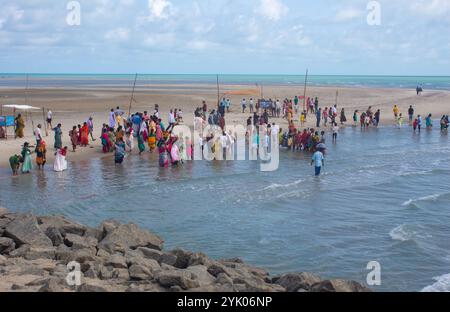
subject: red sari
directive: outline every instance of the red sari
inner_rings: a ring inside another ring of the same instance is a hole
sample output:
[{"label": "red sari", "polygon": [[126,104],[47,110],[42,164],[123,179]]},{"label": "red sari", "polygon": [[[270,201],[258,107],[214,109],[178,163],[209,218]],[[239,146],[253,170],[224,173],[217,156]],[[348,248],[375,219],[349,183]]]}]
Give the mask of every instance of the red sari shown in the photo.
[{"label": "red sari", "polygon": [[85,125],[81,128],[80,133],[80,142],[81,146],[85,146],[89,145],[89,129],[87,125]]}]

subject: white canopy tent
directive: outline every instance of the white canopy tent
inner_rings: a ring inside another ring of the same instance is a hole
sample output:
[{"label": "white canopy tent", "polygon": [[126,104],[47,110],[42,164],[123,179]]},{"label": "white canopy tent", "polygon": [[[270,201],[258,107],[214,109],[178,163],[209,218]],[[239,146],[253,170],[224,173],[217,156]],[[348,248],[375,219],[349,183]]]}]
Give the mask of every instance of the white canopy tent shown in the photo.
[{"label": "white canopy tent", "polygon": [[32,127],[34,130],[34,125],[33,114],[32,116],[33,111],[37,111],[41,110],[41,108],[28,105],[10,104],[4,104],[6,105],[1,105],[1,110],[3,113],[3,108],[8,108],[13,110],[15,116],[16,111],[21,111],[25,112],[25,117],[27,120],[29,115],[32,123]]}]

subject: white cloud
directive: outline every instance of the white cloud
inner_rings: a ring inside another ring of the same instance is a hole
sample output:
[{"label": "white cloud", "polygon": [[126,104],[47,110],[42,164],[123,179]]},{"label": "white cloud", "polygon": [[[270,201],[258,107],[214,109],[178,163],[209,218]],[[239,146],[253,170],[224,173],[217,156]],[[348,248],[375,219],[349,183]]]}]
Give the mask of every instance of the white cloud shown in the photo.
[{"label": "white cloud", "polygon": [[210,49],[217,48],[219,45],[213,42],[205,40],[194,40],[189,42],[188,41],[187,47],[193,50],[198,50],[198,51]]},{"label": "white cloud", "polygon": [[450,1],[448,0],[416,0],[418,1],[414,1],[411,5],[411,9],[419,13],[428,15],[433,16],[440,16],[445,15],[450,13]]},{"label": "white cloud", "polygon": [[289,9],[282,1],[283,0],[260,0],[260,5],[259,10],[258,10],[260,14],[269,19],[274,21],[278,21],[280,19],[288,13]]},{"label": "white cloud", "polygon": [[335,18],[337,20],[335,21],[342,22],[349,21],[354,19],[362,17],[364,15],[364,11],[353,8],[350,7],[350,8],[343,9],[338,11]]},{"label": "white cloud", "polygon": [[166,19],[173,15],[173,6],[171,2],[167,0],[148,0],[148,5],[150,12],[150,18],[151,20],[160,19]]},{"label": "white cloud", "polygon": [[129,37],[129,30],[125,28],[117,28],[106,33],[105,35],[105,39],[115,41],[124,41],[128,39]]},{"label": "white cloud", "polygon": [[174,33],[160,33],[156,34],[153,34],[146,37],[143,42],[145,46],[152,47],[157,47],[161,48],[172,47],[176,42],[176,37]]}]

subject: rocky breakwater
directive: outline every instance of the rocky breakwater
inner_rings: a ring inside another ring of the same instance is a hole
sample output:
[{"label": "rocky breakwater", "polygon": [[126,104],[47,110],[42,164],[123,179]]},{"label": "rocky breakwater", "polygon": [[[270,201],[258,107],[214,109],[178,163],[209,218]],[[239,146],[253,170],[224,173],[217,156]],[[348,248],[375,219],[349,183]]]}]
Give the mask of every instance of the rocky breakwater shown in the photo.
[{"label": "rocky breakwater", "polygon": [[0,207],[0,291],[65,292],[165,292],[169,291],[178,292],[184,291],[197,292],[359,292],[371,291],[356,282],[341,280],[323,280],[314,274],[306,273],[292,273],[271,277],[265,270],[247,265],[239,259],[213,260],[201,253],[195,253],[179,249],[163,252],[163,240],[156,235],[144,230],[133,224],[121,224],[115,221],[106,221],[96,228],[87,227],[59,216],[49,216],[39,217],[32,214],[11,213]]}]

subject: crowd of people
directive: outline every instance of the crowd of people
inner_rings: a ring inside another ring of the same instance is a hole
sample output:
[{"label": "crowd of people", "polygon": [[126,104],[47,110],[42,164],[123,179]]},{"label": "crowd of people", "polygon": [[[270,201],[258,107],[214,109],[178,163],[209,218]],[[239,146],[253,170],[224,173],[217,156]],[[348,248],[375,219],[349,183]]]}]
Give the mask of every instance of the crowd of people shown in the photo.
[{"label": "crowd of people", "polygon": [[[234,149],[237,138],[236,134],[226,130],[225,115],[230,112],[231,104],[230,99],[222,98],[216,108],[209,111],[205,100],[194,112],[194,129],[200,134],[195,147],[190,136],[178,137],[173,133],[176,125],[183,124],[183,113],[181,109],[170,109],[166,125],[161,118],[157,103],[152,114],[145,111],[127,115],[118,107],[110,110],[108,122],[101,127],[100,136],[103,154],[113,153],[115,164],[122,164],[125,158],[135,150],[135,141],[137,141],[137,151],[140,155],[147,151],[159,154],[159,167],[177,166],[192,159],[196,148],[203,150],[207,146],[214,154],[213,159],[221,160],[234,157]],[[317,97],[303,99],[305,109],[300,108],[301,97],[296,96],[292,99],[277,100],[242,100],[242,112],[246,113],[248,103],[250,114],[247,120],[246,138],[250,155],[256,156],[262,151],[269,153],[271,140],[276,137],[282,148],[313,153],[313,162],[316,167],[316,175],[321,174],[317,167],[323,165],[326,148],[327,133],[331,134],[333,144],[337,143],[338,135],[341,127],[348,124],[345,108],[338,109],[338,104],[322,107]],[[10,157],[10,163],[13,174],[28,173],[33,169],[32,154],[36,154],[36,164],[39,170],[44,169],[47,161],[47,146],[42,134],[42,127],[40,123],[34,130],[36,145],[25,142],[20,153]],[[90,143],[95,141],[93,117],[89,117],[84,123],[73,126],[68,133],[73,153],[80,148],[92,147]],[[68,146],[63,146],[63,136],[62,125],[52,126],[53,113],[48,111],[46,129],[52,129],[54,134],[54,145],[55,161],[53,167],[55,171],[60,172],[67,169]],[[351,126],[363,129],[380,126],[381,110],[375,110],[370,106],[364,111],[354,110]],[[424,122],[427,129],[432,129],[433,125],[431,113],[424,120],[420,114],[416,118],[414,108],[410,106],[407,112],[409,124],[414,132],[421,131]],[[16,119],[16,136],[20,138],[24,136],[25,121],[19,113]],[[399,129],[404,125],[403,114],[396,104],[393,108],[395,122]],[[273,117],[286,119],[288,126],[284,131],[274,122],[269,122]],[[449,115],[444,115],[440,120],[441,131],[447,131],[449,124]],[[315,128],[304,127],[309,117],[315,121]],[[218,131],[204,131],[207,125]]]}]

